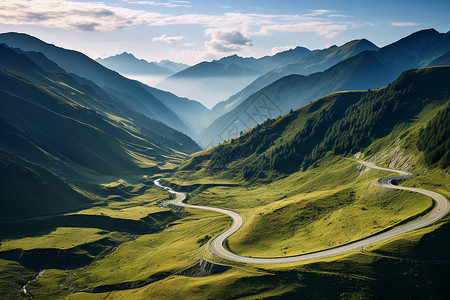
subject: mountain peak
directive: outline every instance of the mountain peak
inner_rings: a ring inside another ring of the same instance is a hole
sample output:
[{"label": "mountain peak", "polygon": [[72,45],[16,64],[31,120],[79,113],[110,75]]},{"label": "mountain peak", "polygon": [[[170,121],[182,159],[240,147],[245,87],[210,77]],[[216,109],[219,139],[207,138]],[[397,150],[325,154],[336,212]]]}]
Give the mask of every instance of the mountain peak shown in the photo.
[{"label": "mountain peak", "polygon": [[123,52],[120,54],[115,55],[117,56],[128,57],[133,58],[137,58],[132,54],[127,52]]},{"label": "mountain peak", "polygon": [[416,37],[420,37],[429,36],[439,35],[440,33],[436,30],[433,28],[429,28],[431,29],[426,29],[415,32],[409,35],[404,38],[405,39]]},{"label": "mountain peak", "polygon": [[346,48],[353,49],[353,51],[362,52],[360,51],[369,50],[378,50],[378,47],[374,44],[368,40],[364,38],[360,39],[356,39],[348,42],[341,46],[340,48]]}]

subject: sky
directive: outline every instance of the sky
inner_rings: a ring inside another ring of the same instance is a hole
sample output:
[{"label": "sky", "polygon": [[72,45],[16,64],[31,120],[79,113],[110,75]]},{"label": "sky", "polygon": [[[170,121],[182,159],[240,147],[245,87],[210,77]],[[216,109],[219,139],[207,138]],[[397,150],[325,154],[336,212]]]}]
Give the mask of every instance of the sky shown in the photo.
[{"label": "sky", "polygon": [[373,1],[321,0],[308,1],[282,0],[232,0],[226,1],[204,0],[163,0],[159,1],[123,0],[101,1],[63,0],[0,0],[0,32],[21,32],[30,34],[50,43],[66,48],[80,51],[93,58],[115,55],[127,51],[139,58],[154,61],[166,59],[191,65],[206,60],[211,60],[231,55],[261,57],[299,46],[315,49],[321,49],[334,45],[341,45],[350,40],[365,38],[382,47],[421,29],[434,28],[440,32],[450,31],[450,1],[382,0]]}]

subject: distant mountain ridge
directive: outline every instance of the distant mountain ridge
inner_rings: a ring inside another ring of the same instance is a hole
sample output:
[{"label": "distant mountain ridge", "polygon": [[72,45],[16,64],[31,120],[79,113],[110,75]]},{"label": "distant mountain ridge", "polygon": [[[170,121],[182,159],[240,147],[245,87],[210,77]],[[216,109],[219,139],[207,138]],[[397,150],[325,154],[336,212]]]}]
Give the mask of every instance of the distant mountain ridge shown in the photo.
[{"label": "distant mountain ridge", "polygon": [[170,69],[166,68],[156,64],[152,62],[149,62],[143,59],[137,59],[132,53],[123,52],[123,53],[112,56],[105,58],[98,58],[94,60],[108,68],[116,71],[121,74],[140,74],[163,75],[169,75],[175,73]]},{"label": "distant mountain ridge", "polygon": [[[221,104],[221,109],[232,108],[226,113],[216,119],[201,133],[203,146],[214,145],[221,141],[224,137],[221,133],[225,128],[234,127],[236,117],[241,121],[238,129],[229,132],[225,139],[236,137],[240,131],[245,131],[260,122],[250,118],[248,112],[249,108],[262,93],[270,98],[270,102],[277,108],[277,114],[273,115],[266,114],[266,118],[271,118],[286,113],[291,109],[296,109],[305,105],[311,101],[333,92],[347,90],[363,90],[380,88],[393,81],[403,71],[414,68],[431,66],[430,64],[447,53],[450,49],[450,33],[440,33],[433,29],[429,29],[414,33],[398,41],[377,50],[367,50],[350,57],[343,61],[322,72],[311,74],[306,77],[299,75],[292,75],[283,77],[258,90],[260,86],[257,82],[268,82],[260,78],[230,100]],[[212,109],[212,114],[218,109]]]},{"label": "distant mountain ridge", "polygon": [[175,73],[178,72],[179,72],[191,66],[182,63],[178,63],[168,60],[162,60],[159,62],[152,62],[155,64],[161,67],[166,68],[170,70]]},{"label": "distant mountain ridge", "polygon": [[[159,120],[169,126],[185,133],[193,137],[196,137],[194,130],[184,123],[178,115],[164,103],[164,99],[158,99],[148,91],[142,87],[141,83],[126,78],[114,71],[110,70],[81,53],[76,51],[64,49],[44,42],[36,38],[26,34],[14,33],[4,33],[0,35],[0,42],[12,47],[19,48],[25,51],[33,51],[43,53],[46,57],[54,62],[68,73],[73,73],[80,77],[85,78],[93,82],[102,89],[113,94],[122,101],[129,108],[139,112],[155,120]],[[192,102],[185,98],[179,98],[179,101],[185,102],[188,108]],[[207,112],[207,108],[203,111]]]},{"label": "distant mountain ridge", "polygon": [[[251,57],[246,58],[235,55],[228,56],[221,59],[208,62],[202,62],[188,68],[171,76],[157,85],[158,88],[170,91],[178,95],[183,95],[193,99],[201,100],[204,103],[208,103],[208,106],[212,106],[238,92],[249,84],[258,77],[269,70],[280,67],[296,61],[311,51],[302,47],[297,48],[286,51],[270,56],[266,56],[258,59]],[[211,117],[206,117],[204,122],[208,123]]]},{"label": "distant mountain ridge", "polygon": [[[41,54],[15,49],[0,45],[0,158],[2,185],[0,196],[3,208],[0,220],[31,217],[83,208],[92,205],[94,199],[88,199],[81,191],[98,192],[99,187],[92,182],[107,180],[116,176],[139,175],[146,175],[157,172],[167,164],[169,166],[187,154],[201,149],[192,139],[160,122],[151,119],[126,107],[120,100],[86,79],[63,72],[54,72],[47,69],[63,70]],[[32,61],[38,61],[39,65]]]},{"label": "distant mountain ridge", "polygon": [[180,78],[213,77],[244,76],[254,76],[260,74],[260,72],[251,69],[247,67],[232,63],[225,64],[219,61],[214,61],[212,62],[202,62],[194,66],[190,67],[171,76],[171,78]]},{"label": "distant mountain ridge", "polygon": [[[283,64],[277,63],[283,67],[280,68],[272,67],[272,69],[258,78],[242,90],[232,96],[227,100],[219,103],[214,106],[211,112],[208,116],[208,121],[211,122],[227,112],[230,111],[254,93],[273,82],[281,78],[292,74],[307,75],[317,72],[323,71],[345,59],[349,58],[366,50],[376,50],[379,48],[366,39],[350,41],[339,47],[334,46],[321,50],[317,50],[311,51],[305,48],[298,47],[294,49],[279,53],[272,57],[264,57],[260,59],[261,61],[274,60],[276,56],[283,57]],[[297,55],[299,51],[302,55]]]}]

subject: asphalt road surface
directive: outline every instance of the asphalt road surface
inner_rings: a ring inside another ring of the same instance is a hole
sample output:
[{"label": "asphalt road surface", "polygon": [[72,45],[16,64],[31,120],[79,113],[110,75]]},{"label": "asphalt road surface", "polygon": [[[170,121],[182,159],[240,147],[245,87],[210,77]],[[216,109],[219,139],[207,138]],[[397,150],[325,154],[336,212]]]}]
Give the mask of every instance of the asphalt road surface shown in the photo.
[{"label": "asphalt road surface", "polygon": [[407,178],[412,176],[412,174],[402,171],[379,167],[369,162],[360,161],[360,163],[370,168],[394,172],[400,175],[378,179],[379,184],[383,187],[392,189],[405,190],[420,193],[432,198],[436,204],[432,212],[423,217],[387,231],[383,232],[343,245],[304,254],[293,256],[263,258],[259,257],[252,257],[240,256],[230,252],[223,247],[224,241],[238,230],[244,222],[243,218],[239,213],[229,210],[205,206],[191,205],[183,202],[186,197],[184,193],[177,192],[160,184],[159,179],[155,180],[155,185],[165,189],[176,196],[171,203],[175,205],[188,208],[201,209],[222,213],[230,216],[233,220],[232,226],[211,241],[209,246],[212,253],[222,258],[229,260],[243,263],[258,264],[276,264],[291,263],[324,258],[339,255],[353,251],[359,250],[367,246],[396,237],[432,224],[444,217],[449,211],[450,205],[447,199],[443,196],[437,193],[423,189],[406,187],[394,185],[391,182],[395,180]]}]

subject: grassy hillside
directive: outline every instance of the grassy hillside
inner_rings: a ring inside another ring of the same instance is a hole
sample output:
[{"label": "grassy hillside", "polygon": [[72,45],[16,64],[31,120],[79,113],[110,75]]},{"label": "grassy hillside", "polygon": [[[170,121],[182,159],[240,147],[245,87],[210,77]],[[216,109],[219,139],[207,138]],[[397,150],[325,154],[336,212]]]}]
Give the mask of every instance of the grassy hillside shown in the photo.
[{"label": "grassy hillside", "polygon": [[[160,122],[148,118],[123,106],[115,97],[110,95],[92,82],[66,73],[52,72],[62,70],[40,53],[17,53],[8,47],[0,46],[0,150],[6,154],[2,156],[2,163],[11,173],[8,177],[5,172],[1,197],[4,203],[2,219],[13,219],[38,216],[69,211],[86,206],[103,195],[99,184],[129,176],[137,180],[144,175],[154,174],[174,167],[186,154],[201,149],[192,139]],[[79,189],[100,194],[95,195],[76,192],[68,184],[75,186]],[[33,62],[29,57],[36,59],[45,70]],[[25,160],[29,165],[34,167],[25,167]],[[15,166],[12,170],[5,166]],[[92,199],[87,201],[86,196]]]},{"label": "grassy hillside", "polygon": [[437,164],[443,169],[450,167],[450,106],[448,106],[436,115],[429,123],[424,130],[420,132],[419,139],[418,148],[424,152],[426,163],[430,165]]},{"label": "grassy hillside", "polygon": [[188,127],[171,109],[164,104],[164,99],[159,99],[144,89],[139,82],[125,78],[116,72],[108,69],[85,55],[79,52],[62,48],[51,44],[46,43],[30,35],[11,32],[0,34],[0,43],[3,43],[10,47],[19,48],[24,51],[31,51],[40,52],[67,72],[76,74],[77,76],[85,78],[93,82],[101,88],[113,94],[121,104],[127,107],[127,109],[140,112],[150,118],[160,121],[169,126],[187,134],[193,135],[193,130]]},{"label": "grassy hillside", "polygon": [[[337,245],[396,225],[421,214],[431,207],[431,200],[416,193],[394,191],[381,188],[375,183],[378,178],[390,175],[390,172],[366,169],[358,164],[351,149],[344,154],[335,154],[332,148],[306,169],[267,169],[248,179],[243,178],[244,167],[259,163],[256,159],[274,148],[294,140],[310,120],[316,120],[326,111],[337,107],[346,108],[361,119],[360,124],[343,111],[338,118],[328,120],[348,122],[355,131],[367,124],[380,125],[369,116],[385,122],[385,127],[366,136],[368,145],[354,150],[357,157],[369,156],[379,164],[408,170],[417,176],[401,184],[421,186],[449,196],[450,181],[445,171],[434,165],[427,167],[423,152],[417,149],[417,142],[421,133],[448,104],[448,93],[439,82],[438,77],[448,78],[448,67],[409,71],[389,88],[380,91],[335,94],[319,100],[311,105],[253,129],[243,135],[246,139],[233,141],[193,155],[170,181],[175,184],[200,187],[189,193],[189,203],[216,206],[236,210],[244,216],[245,224],[228,242],[228,248],[240,254],[259,256],[281,256],[297,254]],[[125,298],[172,298],[181,297],[189,299],[207,298],[236,299],[292,298],[363,299],[431,297],[441,299],[448,298],[445,276],[450,270],[448,266],[448,218],[434,225],[350,254],[318,261],[276,266],[252,266],[236,264],[225,272],[213,275],[192,277],[182,272],[189,265],[208,255],[200,243],[228,225],[229,220],[202,211],[188,210],[192,215],[153,238],[141,237],[105,259],[74,273],[51,270],[30,287],[38,294],[54,290],[72,299]],[[395,104],[403,109],[395,126],[391,128],[389,110],[381,110],[384,101]],[[430,82],[434,83],[435,91],[426,95],[419,91]],[[235,150],[220,162],[221,147]],[[73,293],[67,289],[72,283],[78,290]],[[58,290],[54,282],[66,280]],[[150,244],[152,253],[142,250]],[[315,145],[320,145],[321,139],[315,138]],[[342,129],[334,134],[343,134],[346,130]],[[251,144],[247,139],[251,137],[255,138]],[[86,286],[97,289],[83,290]],[[174,254],[182,250],[183,256]],[[235,183],[232,187],[223,183]]]},{"label": "grassy hillside", "polygon": [[394,82],[385,88],[364,92],[347,92],[331,94],[283,117],[267,121],[236,138],[195,155],[180,170],[195,170],[202,169],[202,174],[214,174],[224,169],[243,179],[262,177],[261,170],[268,174],[272,171],[278,173],[290,173],[300,170],[304,170],[331,152],[335,155],[346,155],[355,153],[363,150],[376,140],[389,135],[396,127],[410,123],[428,106],[443,106],[449,99],[448,81],[450,70],[448,66],[407,71]]},{"label": "grassy hillside", "polygon": [[47,170],[34,164],[9,153],[0,150],[0,205],[2,208],[0,214],[0,222],[12,219],[22,219],[42,215],[58,213],[70,211],[87,207],[91,205],[92,201],[76,191],[60,178]]},{"label": "grassy hillside", "polygon": [[[377,178],[389,176],[390,172],[367,169],[356,163],[359,158],[370,159],[378,164],[408,170],[416,176],[400,184],[420,186],[449,196],[450,179],[438,164],[427,165],[424,153],[417,145],[421,135],[445,118],[449,94],[446,84],[450,67],[410,70],[390,86],[377,91],[339,93],[320,99],[308,106],[254,128],[234,140],[192,155],[169,180],[175,185],[185,185],[190,190],[188,203],[209,205],[236,210],[244,216],[245,224],[226,244],[235,253],[253,256],[287,256],[334,246],[390,228],[417,217],[430,209],[432,204],[430,199],[417,193],[388,190],[377,186]],[[0,282],[6,287],[9,295],[20,297],[20,288],[28,280],[35,278],[37,271],[28,272],[27,266],[38,261],[46,263],[53,247],[60,249],[55,265],[27,286],[30,294],[36,297],[80,299],[123,298],[249,299],[298,298],[350,299],[411,298],[412,293],[419,298],[448,298],[446,275],[450,271],[448,262],[449,240],[448,218],[434,225],[349,254],[316,261],[285,265],[253,266],[220,261],[209,254],[205,242],[229,226],[228,217],[192,208],[177,215],[164,207],[168,196],[163,190],[146,189],[146,182],[134,184],[121,180],[102,185],[108,195],[107,206],[97,206],[69,216],[60,217],[66,226],[54,228],[55,218],[32,224],[42,232],[33,236],[11,238],[0,245]],[[286,158],[294,167],[271,167],[269,156],[276,148],[295,143],[299,135],[308,140],[310,155],[318,148],[316,159],[310,166],[302,166],[291,158]],[[202,257],[232,266],[212,275],[203,272],[198,264]],[[164,226],[165,230],[152,233],[136,230],[136,224],[142,222]],[[340,144],[337,135],[353,145],[343,152],[334,152]],[[354,137],[366,133],[361,139],[348,139],[344,133],[354,129]],[[431,84],[434,92],[426,93],[422,88]],[[168,223],[164,223],[166,213],[174,218]],[[65,240],[66,234],[77,234],[76,238]],[[127,201],[110,201],[119,196]],[[398,118],[391,118],[394,107]],[[31,224],[17,224],[20,229]],[[78,264],[68,264],[62,257]],[[307,126],[310,130],[309,135],[303,130]]]},{"label": "grassy hillside", "polygon": [[[243,215],[245,222],[242,228],[227,241],[227,248],[236,253],[249,256],[286,256],[304,253],[338,245],[393,227],[426,213],[432,206],[432,200],[416,193],[392,191],[378,187],[375,180],[391,173],[367,169],[358,165],[355,158],[366,157],[384,166],[411,171],[416,177],[401,183],[407,186],[418,186],[450,196],[448,170],[442,170],[436,162],[444,159],[446,147],[432,147],[446,140],[447,107],[450,100],[450,91],[447,83],[450,76],[449,66],[407,71],[388,87],[373,91],[336,93],[318,100],[303,108],[255,127],[237,138],[193,155],[179,170],[171,182],[181,185],[206,184],[190,194],[189,203],[221,207],[236,210]],[[386,272],[393,272],[394,268],[386,257],[379,254],[377,246],[346,260],[352,268],[373,268],[381,263]],[[444,220],[434,227],[400,238],[400,246],[394,246],[388,241],[383,244],[393,257],[415,255],[419,237],[448,223]],[[428,261],[422,265],[404,265],[412,272],[425,273],[434,278],[449,268],[437,263],[435,271],[430,271],[434,263]],[[437,157],[434,164],[427,164],[428,154],[421,144],[430,145]],[[329,266],[336,264],[335,272],[342,273],[345,264],[334,258],[329,262]],[[241,185],[231,188],[225,186],[207,187],[226,182]],[[388,279],[376,275],[377,285]],[[445,293],[442,286],[435,290],[442,297]],[[372,290],[375,296],[383,294],[380,290]],[[360,283],[368,290],[373,289],[366,283]],[[439,236],[443,243],[447,233]],[[297,295],[297,291],[286,295]]]}]

